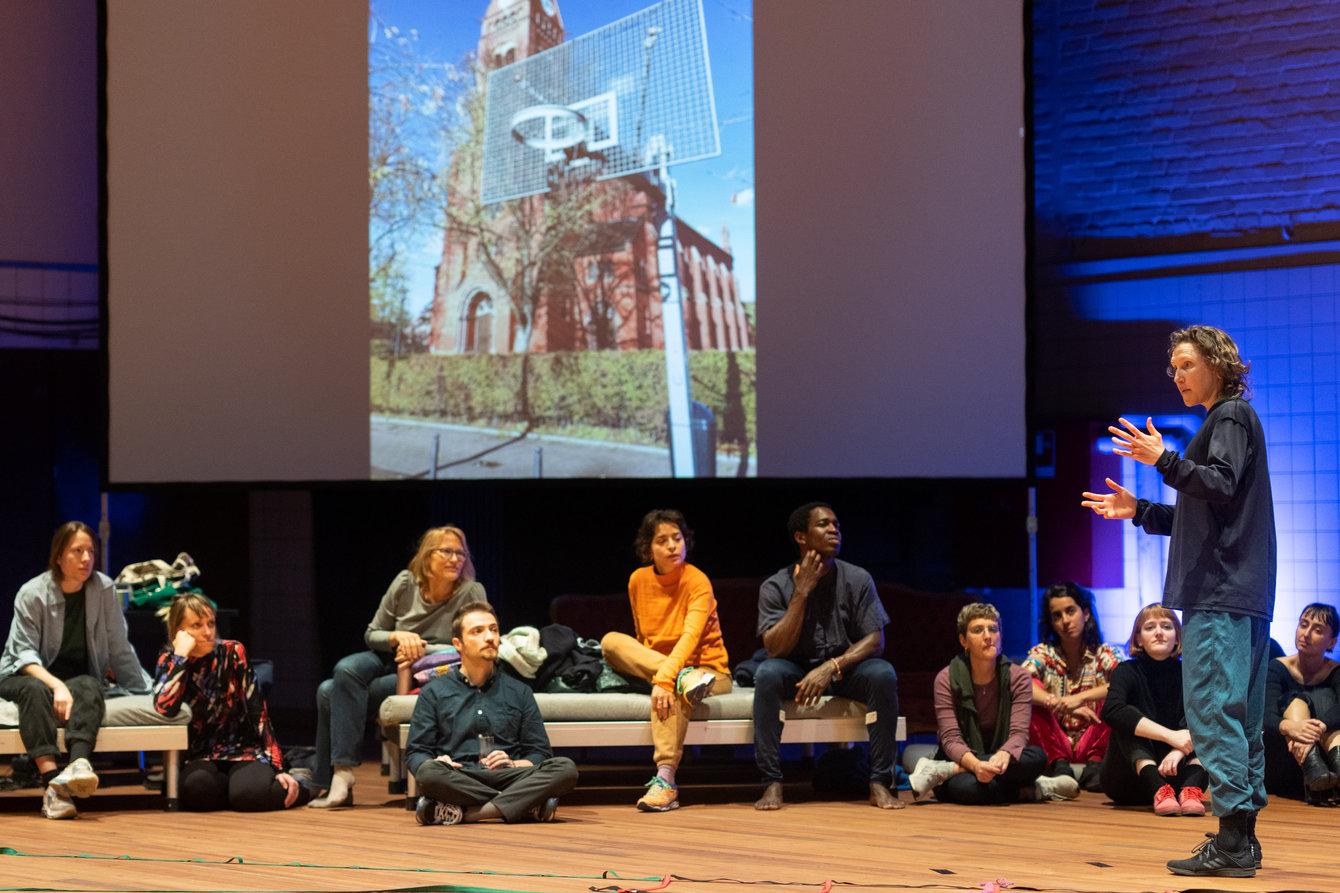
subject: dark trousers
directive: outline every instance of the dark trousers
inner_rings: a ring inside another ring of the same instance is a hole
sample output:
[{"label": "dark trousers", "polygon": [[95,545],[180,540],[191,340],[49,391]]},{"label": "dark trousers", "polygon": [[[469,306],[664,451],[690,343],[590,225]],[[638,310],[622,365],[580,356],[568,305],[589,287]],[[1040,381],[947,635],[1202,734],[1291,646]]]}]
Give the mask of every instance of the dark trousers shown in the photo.
[{"label": "dark trousers", "polygon": [[440,760],[426,760],[415,771],[415,779],[421,793],[431,799],[468,808],[493,803],[508,823],[524,819],[530,810],[550,797],[562,796],[576,786],[577,769],[572,760],[565,757],[551,757],[536,766],[489,770],[472,765],[455,768]]},{"label": "dark trousers", "polygon": [[[33,758],[59,755],[57,728],[52,691],[45,683],[33,676],[21,672],[0,680],[0,698],[13,702],[18,706],[20,735],[28,755]],[[81,675],[64,681],[71,694],[73,703],[69,717],[65,724],[67,750],[76,742],[84,742],[91,751],[96,741],[99,727],[105,714],[104,694],[101,684],[91,676]]]},{"label": "dark trousers", "polygon": [[[882,659],[872,658],[848,669],[842,679],[833,682],[825,693],[859,701],[867,705],[867,732],[870,743],[870,782],[892,786],[899,707],[896,675],[892,666]],[[755,756],[764,786],[781,781],[780,743],[783,728],[782,711],[784,701],[795,701],[796,684],[809,672],[788,658],[768,658],[756,670],[753,709]]]},{"label": "dark trousers", "polygon": [[[966,805],[984,805],[1017,802],[1021,789],[1031,789],[1048,764],[1046,753],[1037,745],[1027,745],[1018,759],[1011,762],[1007,770],[985,783],[979,782],[974,773],[964,772],[956,774],[935,789],[935,795],[941,802],[951,802]],[[991,754],[977,754],[980,759],[990,758]],[[936,758],[944,759],[941,752]]]},{"label": "dark trousers", "polygon": [[[1134,736],[1129,739],[1114,732],[1110,739],[1108,749],[1100,768],[1100,785],[1102,790],[1116,805],[1133,806],[1151,806],[1153,793],[1134,767],[1137,762],[1147,759],[1157,765],[1172,748],[1166,743]],[[1187,775],[1198,769],[1191,764],[1194,753],[1183,758],[1176,775],[1165,779],[1177,792],[1187,785]]]},{"label": "dark trousers", "polygon": [[[182,769],[179,785],[181,808],[192,811],[212,811],[230,809],[241,812],[256,812],[283,809],[287,793],[285,788],[276,778],[277,773],[270,764],[256,760],[218,761],[200,759],[188,762]],[[310,798],[307,790],[302,788],[295,805],[300,805]]]}]

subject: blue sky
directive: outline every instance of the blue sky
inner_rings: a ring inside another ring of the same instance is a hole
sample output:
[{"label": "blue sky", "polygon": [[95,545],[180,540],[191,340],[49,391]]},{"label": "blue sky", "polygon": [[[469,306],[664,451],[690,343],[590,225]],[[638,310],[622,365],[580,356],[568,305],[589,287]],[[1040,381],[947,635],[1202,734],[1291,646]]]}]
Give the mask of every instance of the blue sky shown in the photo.
[{"label": "blue sky", "polygon": [[[752,0],[702,0],[722,150],[718,157],[677,166],[671,171],[678,184],[678,215],[689,225],[719,245],[723,226],[727,227],[742,299],[751,303],[755,298]],[[373,0],[369,7],[377,19],[404,32],[416,31],[418,54],[433,62],[458,63],[477,46],[480,24],[489,0]],[[650,6],[649,0],[556,0],[568,39],[582,35]],[[409,309],[414,316],[432,301],[432,269],[440,261],[441,235],[423,239],[414,252]]]}]

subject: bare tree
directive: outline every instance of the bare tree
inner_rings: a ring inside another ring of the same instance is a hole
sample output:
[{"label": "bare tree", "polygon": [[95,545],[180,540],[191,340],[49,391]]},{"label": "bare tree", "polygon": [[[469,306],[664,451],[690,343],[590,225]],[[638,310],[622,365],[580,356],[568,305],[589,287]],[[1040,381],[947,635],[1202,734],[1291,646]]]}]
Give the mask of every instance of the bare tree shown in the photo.
[{"label": "bare tree", "polygon": [[480,199],[484,129],[484,91],[477,88],[465,102],[468,123],[453,153],[445,211],[448,238],[461,239],[509,301],[516,324],[512,352],[528,352],[538,311],[549,300],[556,310],[578,287],[577,261],[589,251],[590,236],[602,204],[610,200],[611,190],[576,177],[557,177],[548,193],[515,199],[487,207]]}]

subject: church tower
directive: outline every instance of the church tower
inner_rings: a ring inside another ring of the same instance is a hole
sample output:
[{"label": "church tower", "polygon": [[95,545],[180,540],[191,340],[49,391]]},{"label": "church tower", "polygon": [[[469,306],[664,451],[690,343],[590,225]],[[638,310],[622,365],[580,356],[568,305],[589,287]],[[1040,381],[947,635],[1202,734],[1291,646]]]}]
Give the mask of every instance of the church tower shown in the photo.
[{"label": "church tower", "polygon": [[491,0],[482,21],[478,55],[481,66],[487,70],[492,70],[533,55],[557,45],[563,41],[565,33],[556,0]]}]

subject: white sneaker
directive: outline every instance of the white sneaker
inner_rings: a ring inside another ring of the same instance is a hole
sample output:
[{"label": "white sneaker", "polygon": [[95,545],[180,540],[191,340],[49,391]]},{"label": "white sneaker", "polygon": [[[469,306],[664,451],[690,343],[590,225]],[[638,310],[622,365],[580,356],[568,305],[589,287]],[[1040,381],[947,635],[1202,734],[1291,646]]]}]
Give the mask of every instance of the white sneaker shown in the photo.
[{"label": "white sneaker", "polygon": [[699,671],[699,677],[691,684],[687,684],[688,676],[693,672],[693,668],[688,668],[682,672],[677,680],[677,687],[690,705],[696,707],[705,697],[709,696],[715,684],[716,679],[715,674],[707,671]]},{"label": "white sneaker", "polygon": [[938,760],[922,757],[915,765],[914,769],[909,778],[911,788],[914,795],[914,800],[919,801],[929,796],[934,788],[948,780],[954,773],[956,764],[951,761]]},{"label": "white sneaker", "polygon": [[1080,789],[1077,781],[1071,776],[1041,776],[1034,783],[1034,794],[1037,801],[1052,800],[1058,801],[1065,800],[1071,800],[1077,798]]},{"label": "white sneaker", "polygon": [[70,819],[76,817],[77,811],[74,803],[64,789],[58,789],[50,783],[44,793],[41,811],[42,816],[49,819]]},{"label": "white sneaker", "polygon": [[420,825],[454,825],[460,823],[463,817],[463,810],[459,805],[440,802],[422,795],[418,800],[415,812],[416,820]]},{"label": "white sneaker", "polygon": [[79,758],[67,765],[65,769],[51,780],[48,787],[54,787],[65,795],[67,799],[72,796],[82,798],[90,796],[98,787],[99,779],[86,758]]}]

